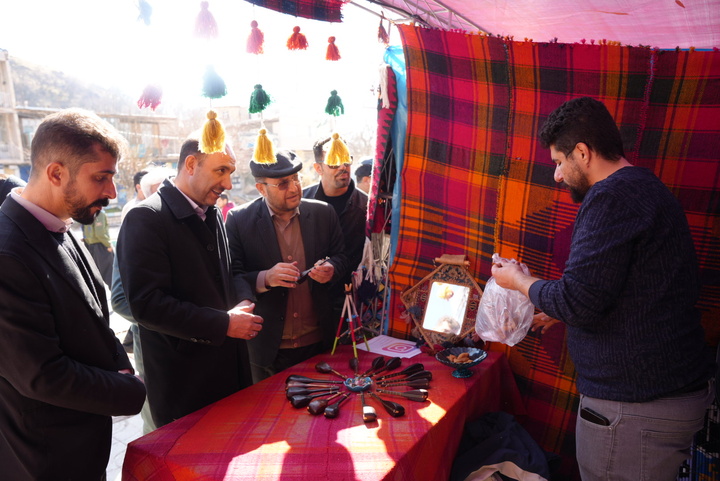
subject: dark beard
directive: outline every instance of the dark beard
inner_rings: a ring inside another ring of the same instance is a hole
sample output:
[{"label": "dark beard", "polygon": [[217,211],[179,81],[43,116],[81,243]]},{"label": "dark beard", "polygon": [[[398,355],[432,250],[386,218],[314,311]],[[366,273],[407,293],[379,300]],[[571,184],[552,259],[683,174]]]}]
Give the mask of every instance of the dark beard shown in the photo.
[{"label": "dark beard", "polygon": [[582,203],[587,193],[587,189],[580,189],[568,186],[568,188],[570,192],[572,201],[575,203]]},{"label": "dark beard", "polygon": [[109,199],[99,199],[88,205],[83,205],[83,201],[75,196],[76,192],[74,184],[71,184],[65,194],[65,200],[69,205],[70,214],[72,219],[84,225],[88,225],[93,223],[98,213],[92,213],[91,210],[94,207],[107,207],[109,203]]},{"label": "dark beard", "polygon": [[73,205],[73,210],[71,216],[74,220],[80,223],[85,225],[89,225],[93,223],[99,211],[92,213],[91,210],[94,207],[106,207],[109,203],[109,199],[101,199],[87,206],[83,207],[78,207],[75,205]]}]

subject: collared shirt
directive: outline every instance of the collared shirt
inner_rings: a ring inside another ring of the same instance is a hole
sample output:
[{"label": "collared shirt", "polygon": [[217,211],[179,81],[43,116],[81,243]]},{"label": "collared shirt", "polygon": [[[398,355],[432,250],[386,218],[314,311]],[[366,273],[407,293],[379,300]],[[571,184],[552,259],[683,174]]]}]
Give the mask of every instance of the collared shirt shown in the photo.
[{"label": "collared shirt", "polygon": [[[310,283],[306,281],[289,290],[280,349],[288,349],[308,346],[322,341],[322,333],[313,309],[310,288]],[[288,263],[297,262],[297,266],[300,271],[305,270],[308,266],[305,256],[304,246],[299,219],[299,208],[296,208],[288,222],[283,221],[266,203],[272,219],[281,253],[282,261]],[[262,277],[264,282],[266,270]]]},{"label": "collared shirt", "polygon": [[177,189],[188,201],[191,206],[202,220],[205,221],[206,217],[206,213],[209,206],[201,207],[188,196],[179,188],[177,186],[172,179],[168,179]]},{"label": "collared shirt", "polygon": [[73,223],[72,219],[64,221],[46,210],[21,196],[14,189],[11,192],[11,197],[35,217],[48,230],[52,232],[64,233],[68,231]]}]

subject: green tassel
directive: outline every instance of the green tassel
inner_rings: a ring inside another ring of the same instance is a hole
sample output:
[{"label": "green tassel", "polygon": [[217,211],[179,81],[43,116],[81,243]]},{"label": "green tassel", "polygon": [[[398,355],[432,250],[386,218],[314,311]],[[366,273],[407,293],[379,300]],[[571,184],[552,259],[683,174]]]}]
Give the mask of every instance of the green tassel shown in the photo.
[{"label": "green tassel", "polygon": [[214,67],[208,65],[204,77],[203,92],[203,96],[212,99],[223,98],[227,93],[226,85],[224,81],[215,71]]},{"label": "green tassel", "polygon": [[271,97],[263,90],[262,85],[258,84],[254,86],[254,90],[251,95],[249,107],[249,113],[259,113],[266,109],[267,107],[272,101]]},{"label": "green tassel", "polygon": [[341,99],[337,94],[337,90],[332,90],[325,109],[325,112],[330,115],[337,116],[344,114],[344,106]]}]

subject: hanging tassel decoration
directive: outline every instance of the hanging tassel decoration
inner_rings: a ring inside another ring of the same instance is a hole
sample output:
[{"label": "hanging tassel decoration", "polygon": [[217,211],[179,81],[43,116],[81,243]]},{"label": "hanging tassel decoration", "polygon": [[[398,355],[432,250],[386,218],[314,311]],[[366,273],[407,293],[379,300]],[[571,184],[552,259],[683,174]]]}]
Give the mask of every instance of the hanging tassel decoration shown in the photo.
[{"label": "hanging tassel decoration", "polygon": [[151,21],[152,10],[152,6],[145,0],[140,0],[138,5],[139,13],[138,20],[142,20],[146,25],[150,25]]},{"label": "hanging tassel decoration", "polygon": [[204,77],[203,92],[203,96],[208,98],[215,99],[224,97],[227,93],[226,85],[224,81],[216,72],[213,66],[208,65]]},{"label": "hanging tassel decoration", "polygon": [[304,50],[308,48],[308,42],[304,34],[300,33],[300,27],[296,25],[293,29],[293,34],[289,38],[287,42],[287,48],[290,50]]},{"label": "hanging tassel decoration", "polygon": [[328,38],[328,45],[326,55],[326,60],[333,61],[337,61],[341,58],[338,47],[335,44],[336,37],[332,36]]},{"label": "hanging tassel decoration", "polygon": [[260,164],[273,164],[277,162],[272,143],[267,134],[267,130],[264,128],[260,128],[252,160]]},{"label": "hanging tassel decoration", "polygon": [[258,22],[254,20],[251,23],[251,31],[248,37],[246,51],[253,54],[263,54],[264,35],[262,31],[258,28]]},{"label": "hanging tassel decoration", "polygon": [[207,120],[203,126],[199,144],[200,151],[205,154],[210,154],[218,152],[223,152],[225,149],[225,131],[222,122],[217,118],[217,114],[213,109],[207,112]]},{"label": "hanging tassel decoration", "polygon": [[350,162],[350,156],[349,151],[346,145],[340,137],[338,133],[332,133],[332,141],[329,149],[327,152],[325,159],[325,163],[330,166],[339,166]]},{"label": "hanging tassel decoration", "polygon": [[141,109],[148,107],[153,111],[158,107],[161,102],[162,94],[162,90],[160,86],[154,85],[147,85],[143,91],[141,96],[137,102],[138,107]]},{"label": "hanging tassel decoration", "polygon": [[272,101],[271,97],[264,91],[261,84],[254,85],[254,89],[251,95],[249,106],[249,113],[259,113],[263,111]]},{"label": "hanging tassel decoration", "polygon": [[201,3],[201,10],[196,18],[195,29],[195,36],[208,39],[216,38],[218,35],[218,31],[217,24],[212,14],[209,10],[209,4],[206,0]]},{"label": "hanging tassel decoration", "polygon": [[337,90],[332,90],[325,109],[326,113],[333,116],[338,116],[344,114],[344,106],[341,99],[337,94]]},{"label": "hanging tassel decoration", "polygon": [[384,12],[381,16],[381,17],[378,29],[378,41],[383,44],[388,45],[389,43],[389,36],[383,24],[383,20],[385,19],[384,14]]}]

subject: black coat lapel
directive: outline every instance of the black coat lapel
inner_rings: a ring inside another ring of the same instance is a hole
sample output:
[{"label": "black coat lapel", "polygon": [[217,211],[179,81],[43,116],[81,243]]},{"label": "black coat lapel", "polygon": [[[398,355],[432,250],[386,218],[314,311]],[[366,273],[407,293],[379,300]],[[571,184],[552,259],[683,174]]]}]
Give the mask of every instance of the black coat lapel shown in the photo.
[{"label": "black coat lapel", "polygon": [[[59,274],[59,278],[66,282],[85,299],[90,307],[100,319],[107,319],[107,309],[105,300],[99,302],[86,282],[77,264],[46,228],[29,212],[10,197],[3,204],[3,210],[25,234],[28,245],[33,250],[54,270]],[[104,297],[105,293],[97,268],[93,268],[91,272],[95,282],[96,288],[101,287],[98,293]],[[68,232],[72,239],[77,248],[77,243]],[[78,248],[78,252],[82,252],[82,250]]]}]

